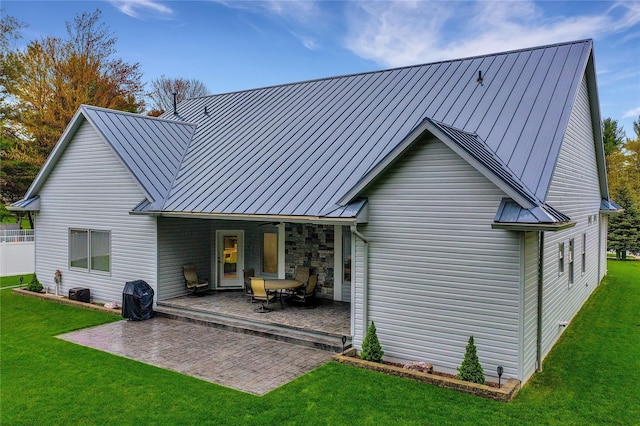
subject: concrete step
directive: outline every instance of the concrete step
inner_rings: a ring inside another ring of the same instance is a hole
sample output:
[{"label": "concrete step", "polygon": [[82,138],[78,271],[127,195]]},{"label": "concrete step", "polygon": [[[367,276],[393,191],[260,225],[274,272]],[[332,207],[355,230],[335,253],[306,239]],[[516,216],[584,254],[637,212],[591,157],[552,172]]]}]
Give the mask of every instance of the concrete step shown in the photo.
[{"label": "concrete step", "polygon": [[342,336],[291,328],[220,315],[212,313],[181,308],[175,308],[161,303],[154,309],[155,315],[171,319],[199,324],[228,331],[252,335],[328,351],[338,353],[351,347],[351,339],[348,335],[343,348]]}]

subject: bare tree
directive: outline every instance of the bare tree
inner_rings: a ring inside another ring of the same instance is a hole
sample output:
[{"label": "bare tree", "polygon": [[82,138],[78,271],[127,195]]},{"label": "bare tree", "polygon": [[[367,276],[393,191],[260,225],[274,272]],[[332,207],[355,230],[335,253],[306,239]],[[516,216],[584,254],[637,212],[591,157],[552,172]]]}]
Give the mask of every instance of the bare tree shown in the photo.
[{"label": "bare tree", "polygon": [[176,101],[180,102],[185,99],[196,97],[209,95],[211,93],[204,83],[196,79],[170,78],[161,75],[160,78],[151,81],[152,90],[147,94],[151,101],[150,104],[152,111],[148,114],[156,116],[163,112],[173,108],[173,93],[176,93]]}]

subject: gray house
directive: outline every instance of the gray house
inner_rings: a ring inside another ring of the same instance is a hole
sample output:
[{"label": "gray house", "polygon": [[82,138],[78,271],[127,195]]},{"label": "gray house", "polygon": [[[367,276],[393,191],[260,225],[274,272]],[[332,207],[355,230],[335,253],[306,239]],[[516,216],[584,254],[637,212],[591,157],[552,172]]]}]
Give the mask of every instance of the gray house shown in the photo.
[{"label": "gray house", "polygon": [[506,376],[526,382],[606,273],[605,252],[608,215],[619,207],[608,198],[592,40],[585,40],[484,56],[296,83],[185,100],[159,119],[82,105],[22,201],[11,207],[34,212],[36,220],[36,272],[45,282],[58,269],[63,270],[63,289],[87,285],[96,300],[119,300],[124,282],[142,278],[156,290],[157,302],[185,294],[181,265],[192,262],[215,290],[242,287],[241,269],[253,267],[260,276],[287,277],[300,265],[312,266],[318,273],[321,297],[350,303],[353,344],[359,348],[368,324],[374,320],[387,359],[401,361],[426,360],[439,369],[454,372],[460,364],[469,335],[474,335],[482,365],[489,376],[502,364]]}]

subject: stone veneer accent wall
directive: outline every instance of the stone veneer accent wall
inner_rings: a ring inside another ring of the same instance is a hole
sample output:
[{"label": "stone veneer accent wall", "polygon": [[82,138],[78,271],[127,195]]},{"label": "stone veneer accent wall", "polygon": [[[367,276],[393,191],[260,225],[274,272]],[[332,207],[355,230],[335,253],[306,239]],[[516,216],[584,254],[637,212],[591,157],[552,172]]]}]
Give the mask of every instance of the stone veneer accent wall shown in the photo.
[{"label": "stone veneer accent wall", "polygon": [[318,282],[317,297],[333,299],[334,267],[334,227],[330,225],[300,224],[287,224],[285,230],[285,272],[287,277],[292,277],[297,266],[310,266],[318,276]]}]

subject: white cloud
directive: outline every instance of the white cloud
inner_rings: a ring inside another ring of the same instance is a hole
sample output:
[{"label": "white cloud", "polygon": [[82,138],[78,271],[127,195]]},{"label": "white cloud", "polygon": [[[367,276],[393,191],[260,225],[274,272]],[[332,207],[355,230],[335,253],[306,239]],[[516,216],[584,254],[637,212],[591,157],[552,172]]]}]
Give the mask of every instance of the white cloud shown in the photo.
[{"label": "white cloud", "polygon": [[250,1],[224,0],[212,0],[215,2],[223,5],[229,8],[244,10],[275,16],[290,21],[304,23],[311,22],[317,18],[319,14],[322,14],[321,10],[315,0],[272,0]]},{"label": "white cloud", "polygon": [[639,107],[632,109],[624,113],[623,118],[638,118],[636,117],[640,116],[640,105]]},{"label": "white cloud", "polygon": [[123,13],[134,18],[146,17],[150,13],[159,16],[167,17],[173,14],[173,10],[169,7],[154,0],[110,0],[111,4]]},{"label": "white cloud", "polygon": [[347,16],[348,30],[344,45],[358,55],[387,66],[397,66],[472,56],[560,42],[594,37],[628,29],[640,22],[640,3],[616,3],[602,14],[546,17],[543,9],[531,0],[517,1],[430,2],[424,1],[358,2],[351,3]]},{"label": "white cloud", "polygon": [[310,50],[316,50],[320,48],[318,38],[307,34],[309,31],[313,31],[314,27],[328,17],[315,0],[272,0],[250,1],[218,0],[212,0],[215,2],[223,5],[226,7],[250,12],[266,16],[277,21],[281,21],[286,28],[293,27],[297,28],[297,30],[288,29],[289,33],[295,37],[304,47]]},{"label": "white cloud", "polygon": [[293,31],[289,32],[294,36],[302,43],[304,47],[310,50],[317,50],[321,47],[318,41],[315,37],[304,35],[299,34]]}]

